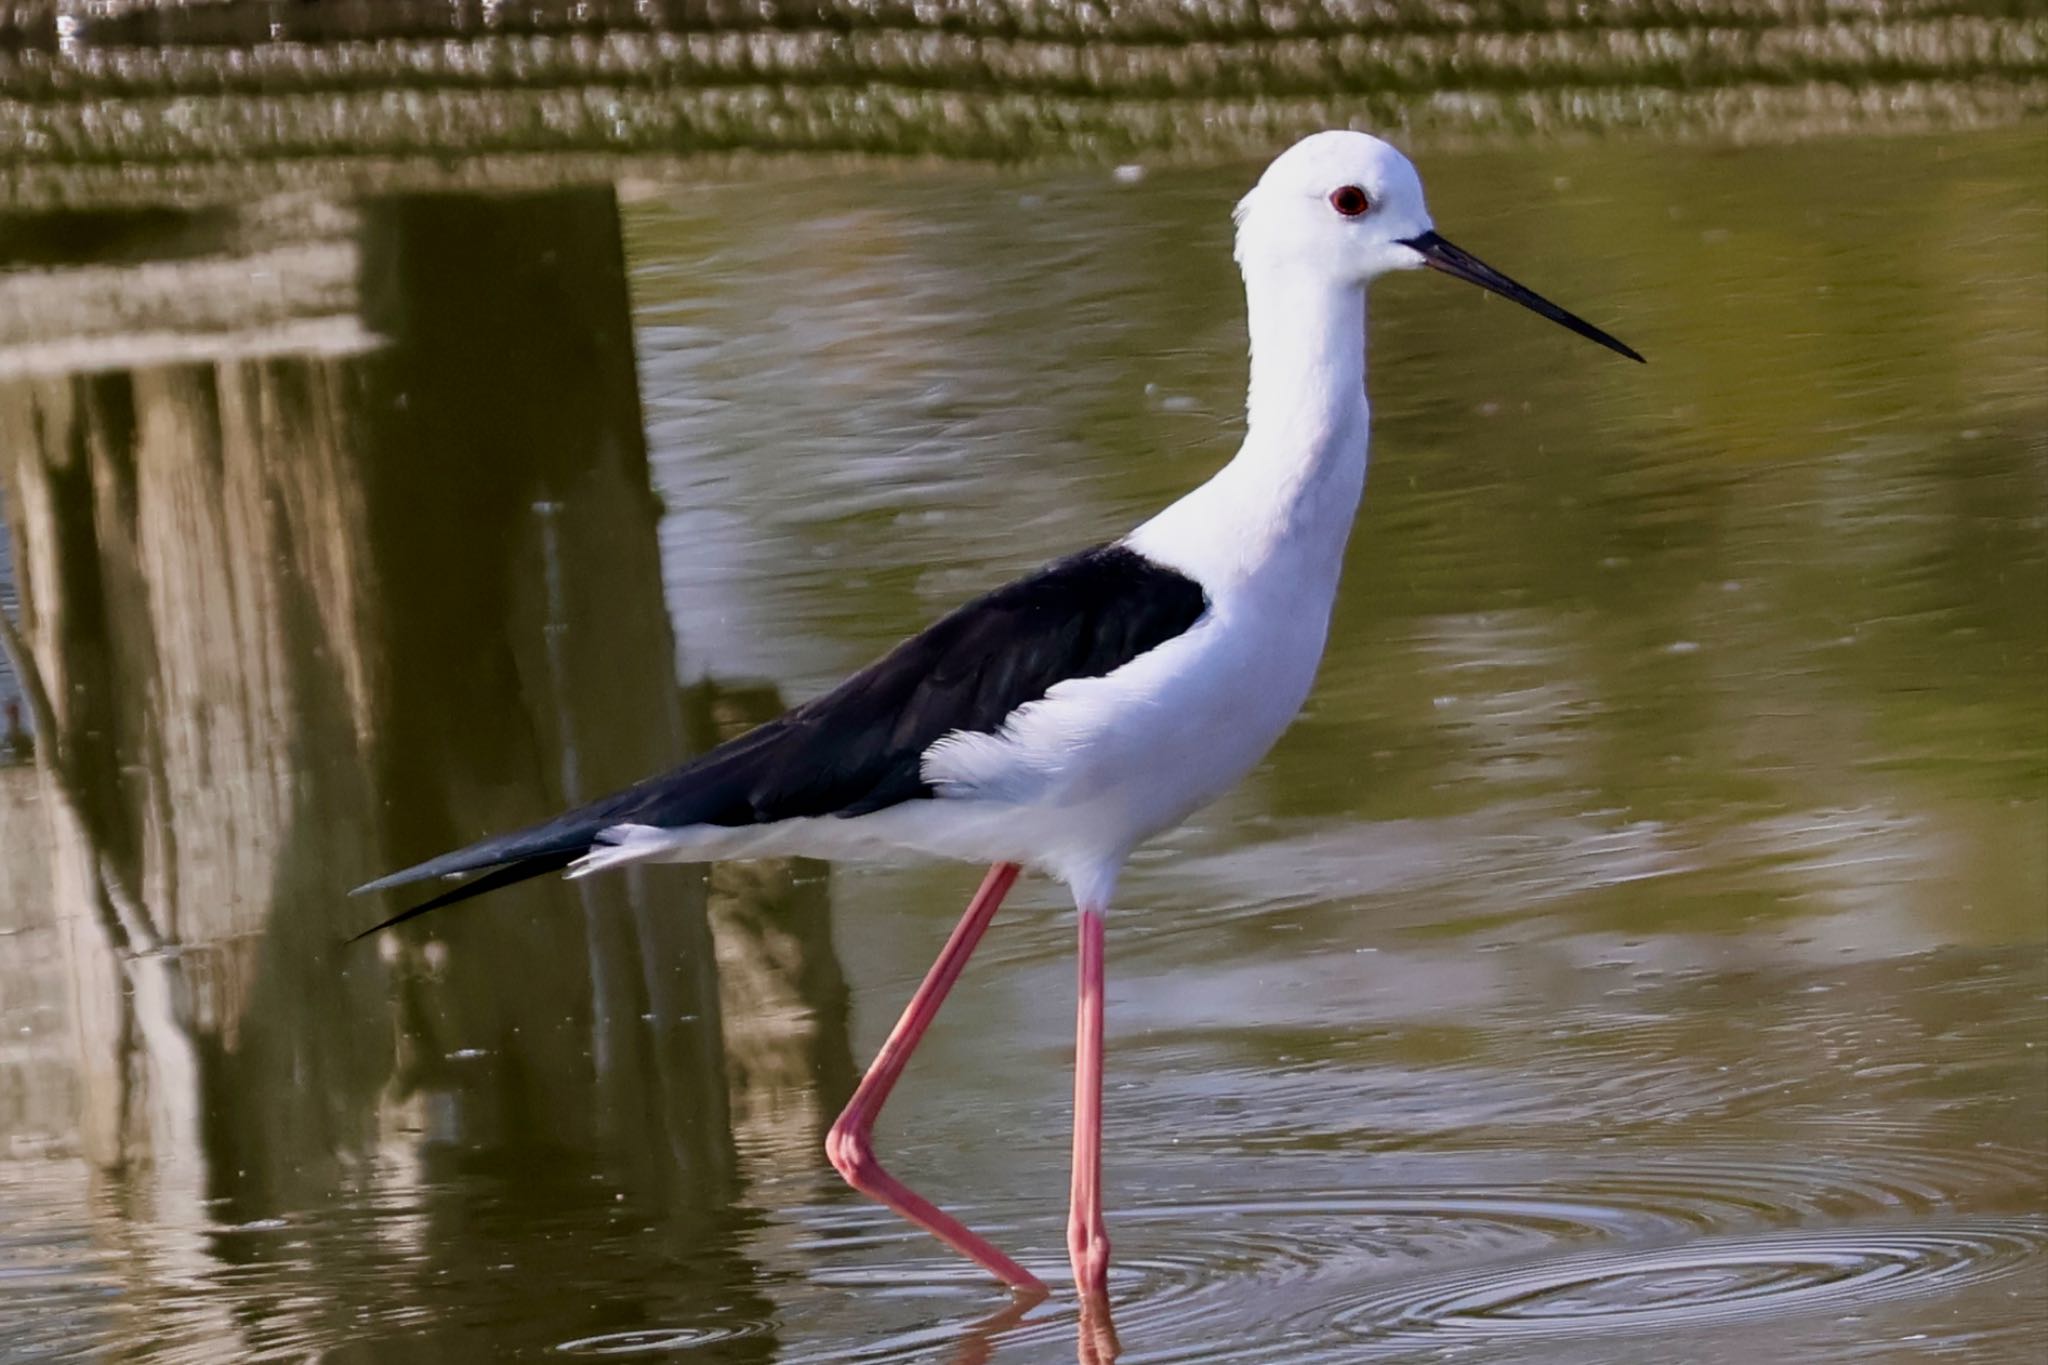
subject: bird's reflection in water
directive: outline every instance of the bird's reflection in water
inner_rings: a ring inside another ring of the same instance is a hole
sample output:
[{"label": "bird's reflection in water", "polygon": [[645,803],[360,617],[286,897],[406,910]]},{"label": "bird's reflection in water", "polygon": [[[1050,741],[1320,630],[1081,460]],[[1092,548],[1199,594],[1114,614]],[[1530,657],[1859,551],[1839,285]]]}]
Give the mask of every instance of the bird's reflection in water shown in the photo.
[{"label": "bird's reflection in water", "polygon": [[1042,1293],[1017,1294],[1004,1308],[974,1323],[963,1335],[950,1359],[950,1365],[984,1365],[993,1359],[999,1337],[1021,1325],[1032,1310],[1044,1302],[1048,1296]]},{"label": "bird's reflection in water", "polygon": [[1110,1300],[1105,1295],[1089,1295],[1082,1300],[1077,1337],[1077,1365],[1109,1365],[1120,1355],[1121,1347],[1112,1318]]},{"label": "bird's reflection in water", "polygon": [[[1018,1293],[1004,1308],[979,1320],[965,1330],[948,1359],[948,1365],[988,1365],[1003,1358],[999,1353],[1004,1337],[1024,1325],[1033,1311],[1048,1301],[1048,1293]],[[1115,1329],[1109,1300],[1105,1296],[1082,1295],[1075,1339],[1077,1365],[1110,1365],[1119,1358],[1122,1348]]]}]

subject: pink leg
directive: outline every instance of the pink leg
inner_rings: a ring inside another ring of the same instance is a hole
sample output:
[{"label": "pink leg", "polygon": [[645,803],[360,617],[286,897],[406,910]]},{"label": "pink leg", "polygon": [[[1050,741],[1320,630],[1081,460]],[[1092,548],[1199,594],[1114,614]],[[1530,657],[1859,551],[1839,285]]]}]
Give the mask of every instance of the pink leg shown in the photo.
[{"label": "pink leg", "polygon": [[873,1123],[1020,871],[1017,864],[999,863],[991,867],[981,887],[827,1137],[826,1150],[831,1163],[853,1188],[884,1204],[983,1267],[1012,1288],[1043,1296],[1047,1291],[1040,1280],[996,1248],[885,1171],[874,1156],[871,1138]]},{"label": "pink leg", "polygon": [[1101,1208],[1101,1121],[1104,967],[1104,924],[1101,909],[1082,907],[1079,918],[1079,994],[1077,1014],[1073,1156],[1068,1245],[1077,1288],[1088,1301],[1106,1301],[1110,1246]]}]

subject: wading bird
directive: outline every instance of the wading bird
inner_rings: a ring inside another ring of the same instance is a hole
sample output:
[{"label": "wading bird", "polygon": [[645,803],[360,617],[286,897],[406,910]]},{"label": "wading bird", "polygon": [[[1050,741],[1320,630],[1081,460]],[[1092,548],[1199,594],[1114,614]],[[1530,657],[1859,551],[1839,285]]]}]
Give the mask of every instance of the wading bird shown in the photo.
[{"label": "wading bird", "polygon": [[1366,479],[1369,412],[1365,386],[1366,292],[1379,275],[1428,266],[1514,301],[1635,361],[1635,351],[1458,249],[1435,231],[1414,166],[1395,148],[1368,135],[1334,130],[1309,137],[1276,159],[1237,207],[1236,258],[1246,285],[1251,347],[1247,431],[1239,453],[1212,478],[1121,539],[1068,556],[962,606],[827,693],[669,772],[525,830],[485,840],[359,887],[371,892],[429,878],[482,874],[376,927],[554,870],[580,876],[631,863],[799,855],[832,859],[899,850],[992,864],[984,882],[827,1138],[828,1158],[845,1179],[1021,1291],[1045,1291],[1031,1272],[882,1169],[870,1145],[874,1120],[1022,868],[1044,871],[1069,887],[1078,911],[1079,981],[1069,1252],[1077,1287],[1093,1301],[1105,1295],[1109,1252],[1100,1192],[1104,916],[1129,853],[1235,784],[1267,753],[1307,697],[1322,654],[1346,544]]}]

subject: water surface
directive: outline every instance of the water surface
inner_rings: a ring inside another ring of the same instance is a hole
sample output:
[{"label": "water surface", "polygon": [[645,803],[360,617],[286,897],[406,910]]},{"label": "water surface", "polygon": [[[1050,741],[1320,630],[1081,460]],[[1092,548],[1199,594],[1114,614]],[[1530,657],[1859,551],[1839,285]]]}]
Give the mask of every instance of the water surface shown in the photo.
[{"label": "water surface", "polygon": [[[379,944],[337,946],[379,911],[337,893],[377,871],[640,775],[815,692],[960,598],[1064,549],[1116,534],[1226,459],[1239,432],[1244,338],[1226,212],[1250,166],[1147,176],[927,171],[334,203],[5,225],[9,287],[45,321],[0,354],[0,448],[22,643],[45,703],[33,753],[0,773],[0,1361],[682,1358],[722,1361],[1058,1361],[1077,1354],[1071,1299],[1015,1308],[971,1268],[837,1185],[817,1140],[973,887],[969,868],[742,865],[510,892]],[[2029,1360],[2048,1325],[2048,1010],[2048,198],[2032,133],[1684,153],[1644,144],[1428,157],[1434,211],[1446,234],[1644,350],[1640,368],[1442,278],[1388,280],[1373,296],[1374,466],[1320,685],[1306,715],[1244,787],[1136,860],[1111,923],[1107,1137],[1116,1324],[1126,1361]],[[1056,887],[1025,882],[890,1107],[878,1144],[891,1167],[1062,1283],[1072,926]]]}]

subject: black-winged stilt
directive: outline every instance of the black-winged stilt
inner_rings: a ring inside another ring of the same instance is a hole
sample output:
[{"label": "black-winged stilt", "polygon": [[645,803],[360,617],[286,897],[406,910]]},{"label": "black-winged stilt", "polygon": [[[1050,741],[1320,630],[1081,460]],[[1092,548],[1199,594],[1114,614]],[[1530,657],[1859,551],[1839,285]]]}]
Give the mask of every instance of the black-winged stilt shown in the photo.
[{"label": "black-winged stilt", "polygon": [[1368,441],[1364,335],[1367,285],[1383,273],[1428,266],[1482,286],[1637,361],[1635,351],[1456,248],[1434,231],[1415,168],[1396,148],[1358,132],[1326,132],[1306,138],[1276,160],[1237,207],[1236,257],[1246,284],[1252,350],[1247,432],[1239,453],[1213,477],[1119,541],[1079,552],[968,603],[830,691],[670,772],[522,831],[485,840],[366,884],[368,892],[435,877],[483,874],[375,926],[379,929],[498,887],[566,868],[573,877],[629,863],[794,855],[834,858],[901,849],[992,864],[983,884],[827,1138],[829,1160],[846,1179],[1020,1290],[1044,1292],[1039,1278],[883,1170],[872,1153],[872,1123],[1022,867],[1045,871],[1069,886],[1079,914],[1079,987],[1069,1254],[1077,1284],[1092,1300],[1105,1294],[1109,1247],[1099,1197],[1104,915],[1128,854],[1237,782],[1266,753],[1305,701],[1321,656],[1346,542],[1364,486]]}]

